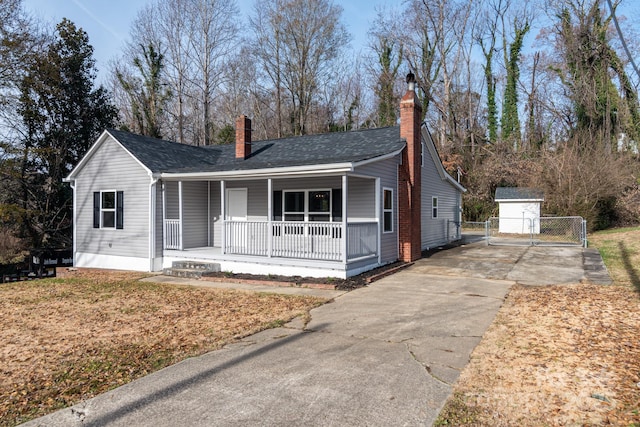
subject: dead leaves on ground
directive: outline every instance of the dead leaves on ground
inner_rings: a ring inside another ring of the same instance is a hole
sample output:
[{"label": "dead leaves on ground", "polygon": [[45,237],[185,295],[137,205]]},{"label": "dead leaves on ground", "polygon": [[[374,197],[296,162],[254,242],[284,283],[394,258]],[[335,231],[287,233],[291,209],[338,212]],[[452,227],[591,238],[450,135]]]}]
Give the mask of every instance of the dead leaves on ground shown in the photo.
[{"label": "dead leaves on ground", "polygon": [[73,277],[2,285],[0,291],[0,425],[13,425],[95,395],[190,356],[219,348],[226,343],[305,313],[323,301],[317,298],[259,294],[237,291],[171,286],[137,281],[142,275],[134,273],[89,271],[75,273]]},{"label": "dead leaves on ground", "polygon": [[[495,320],[472,355],[470,363],[463,372],[453,394],[439,421],[460,425],[512,426],[569,425],[637,425],[640,421],[640,296],[628,287],[578,284],[566,286],[532,287],[515,286]],[[464,414],[465,422],[457,418],[456,413]]]}]

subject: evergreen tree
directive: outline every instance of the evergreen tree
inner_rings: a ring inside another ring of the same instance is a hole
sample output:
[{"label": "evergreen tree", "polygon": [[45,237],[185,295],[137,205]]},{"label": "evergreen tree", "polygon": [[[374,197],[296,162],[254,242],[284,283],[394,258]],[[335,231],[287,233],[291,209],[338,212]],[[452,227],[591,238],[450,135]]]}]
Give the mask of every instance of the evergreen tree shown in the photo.
[{"label": "evergreen tree", "polygon": [[19,110],[25,130],[21,151],[20,183],[21,191],[17,196],[26,218],[23,222],[23,233],[34,247],[45,245],[68,245],[71,241],[71,228],[72,196],[69,186],[62,182],[104,129],[113,125],[117,112],[110,103],[104,87],[93,88],[96,75],[93,49],[89,43],[87,34],[65,18],[57,25],[54,40],[40,53],[35,54],[26,75],[22,80]]}]

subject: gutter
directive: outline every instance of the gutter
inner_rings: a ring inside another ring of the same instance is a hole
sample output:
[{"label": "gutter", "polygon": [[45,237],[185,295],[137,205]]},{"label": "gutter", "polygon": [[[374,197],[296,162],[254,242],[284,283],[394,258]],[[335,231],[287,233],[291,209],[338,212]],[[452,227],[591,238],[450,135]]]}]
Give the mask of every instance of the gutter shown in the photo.
[{"label": "gutter", "polygon": [[309,166],[300,166],[276,168],[266,168],[250,170],[213,172],[175,173],[161,173],[159,177],[163,179],[167,178],[178,179],[186,181],[191,180],[200,180],[204,178],[216,178],[222,180],[228,178],[261,178],[283,176],[302,176],[316,174],[320,173],[325,174],[341,174],[354,171],[354,163],[336,163],[334,164],[328,164]]}]

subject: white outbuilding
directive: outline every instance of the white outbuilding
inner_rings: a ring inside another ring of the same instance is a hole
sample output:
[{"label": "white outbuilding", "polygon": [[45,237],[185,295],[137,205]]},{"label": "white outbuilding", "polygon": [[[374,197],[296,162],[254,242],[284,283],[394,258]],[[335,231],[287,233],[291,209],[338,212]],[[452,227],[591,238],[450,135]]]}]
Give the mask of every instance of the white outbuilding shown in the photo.
[{"label": "white outbuilding", "polygon": [[544,200],[544,196],[542,191],[531,188],[509,187],[497,187],[495,195],[495,200],[499,206],[499,232],[511,234],[540,234],[540,210],[541,204]]}]

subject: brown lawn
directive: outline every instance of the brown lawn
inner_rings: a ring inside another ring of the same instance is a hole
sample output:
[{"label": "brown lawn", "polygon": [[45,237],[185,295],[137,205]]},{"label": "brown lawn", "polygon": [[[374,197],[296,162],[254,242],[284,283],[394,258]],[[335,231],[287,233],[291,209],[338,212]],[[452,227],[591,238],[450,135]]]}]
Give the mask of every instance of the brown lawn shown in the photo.
[{"label": "brown lawn", "polygon": [[280,325],[323,303],[321,299],[203,288],[195,288],[140,282],[141,274],[124,272],[78,271],[70,277],[0,285],[0,426],[14,425],[96,395],[183,359],[222,347],[226,343],[267,328]]},{"label": "brown lawn", "polygon": [[564,286],[529,287],[515,286],[480,344],[474,351],[436,425],[513,426],[570,426],[597,425],[640,426],[640,228],[600,233],[591,236],[591,245],[600,248],[615,284],[611,286],[580,284]]}]

